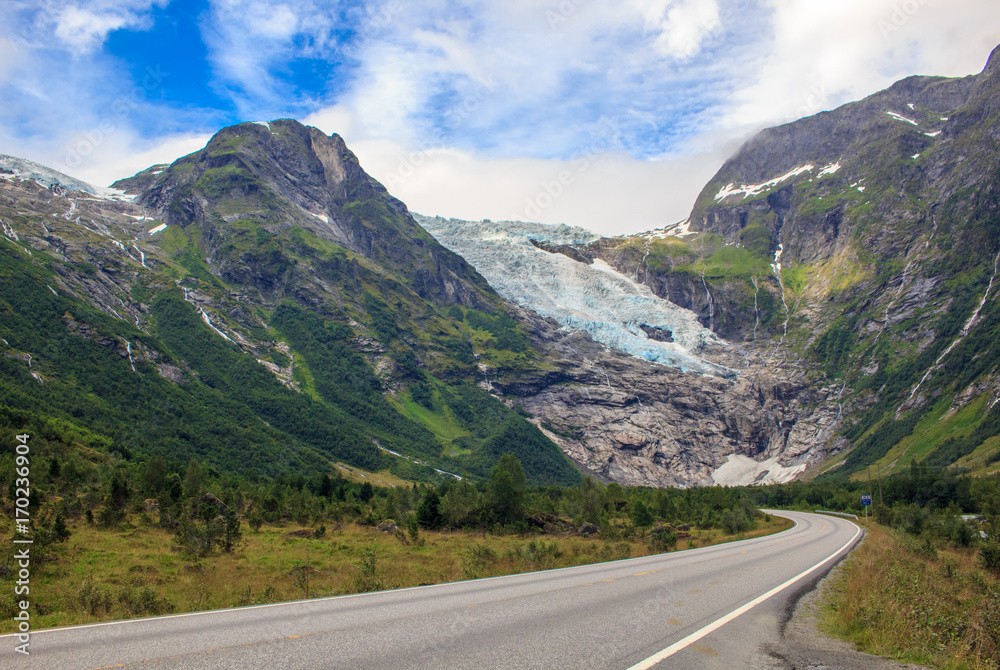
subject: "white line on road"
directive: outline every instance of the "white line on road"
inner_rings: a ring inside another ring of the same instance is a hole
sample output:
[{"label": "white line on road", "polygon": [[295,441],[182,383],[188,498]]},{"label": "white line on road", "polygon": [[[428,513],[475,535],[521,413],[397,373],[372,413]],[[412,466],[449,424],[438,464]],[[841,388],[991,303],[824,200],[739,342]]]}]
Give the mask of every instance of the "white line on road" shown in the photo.
[{"label": "white line on road", "polygon": [[862,528],[858,527],[856,533],[848,542],[826,559],[744,605],[648,658],[632,666],[627,670],[647,670],[728,623],[816,570],[837,556],[845,549],[852,544],[861,532]]}]

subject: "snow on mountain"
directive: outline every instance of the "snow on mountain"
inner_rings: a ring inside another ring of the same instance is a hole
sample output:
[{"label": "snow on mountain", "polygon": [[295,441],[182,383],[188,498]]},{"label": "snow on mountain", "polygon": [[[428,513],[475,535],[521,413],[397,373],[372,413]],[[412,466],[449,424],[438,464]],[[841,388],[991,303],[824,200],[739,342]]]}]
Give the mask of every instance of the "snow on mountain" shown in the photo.
[{"label": "snow on mountain", "polygon": [[46,187],[58,186],[69,191],[83,192],[101,198],[131,200],[133,196],[125,196],[123,192],[117,189],[94,186],[90,184],[29,160],[0,153],[0,178],[8,178],[15,177],[26,180],[33,180]]},{"label": "snow on mountain", "polygon": [[[583,245],[600,238],[589,231],[576,227],[515,222],[472,222],[415,215],[416,220],[445,246],[462,256],[476,268],[502,296],[541,315],[552,318],[565,327],[585,331],[596,341],[639,358],[686,370],[726,376],[732,371],[702,359],[696,354],[706,346],[725,343],[698,322],[695,314],[654,295],[648,287],[620,273],[599,258],[589,265],[557,253],[550,253],[535,247],[531,240],[558,245]],[[669,331],[674,342],[651,340],[641,326]]]}]

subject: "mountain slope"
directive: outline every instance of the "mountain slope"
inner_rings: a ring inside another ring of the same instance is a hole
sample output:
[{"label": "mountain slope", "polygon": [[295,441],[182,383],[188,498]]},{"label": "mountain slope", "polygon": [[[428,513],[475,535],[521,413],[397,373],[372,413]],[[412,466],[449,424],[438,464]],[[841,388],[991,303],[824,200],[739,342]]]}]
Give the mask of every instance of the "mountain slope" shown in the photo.
[{"label": "mountain slope", "polygon": [[994,347],[1000,309],[997,300],[997,265],[1000,249],[1000,106],[1000,49],[996,50],[981,74],[960,79],[913,76],[865,100],[757,134],[736,153],[704,188],[687,222],[646,236],[592,243],[589,253],[634,276],[646,276],[654,293],[700,312],[702,322],[770,364],[792,360],[808,371],[808,387],[830,398],[839,418],[823,448],[842,454],[830,462],[832,476],[855,476],[870,463],[894,471],[914,458],[936,466],[988,467],[997,460],[999,438],[1000,361]]},{"label": "mountain slope", "polygon": [[573,482],[580,475],[554,444],[510,408],[479,388],[477,360],[513,370],[539,366],[534,350],[504,302],[465,261],[437,244],[379,184],[366,175],[340,140],[292,121],[241,125],[219,131],[204,150],[115,184],[116,192],[47,187],[11,174],[0,184],[5,273],[0,305],[5,311],[0,402],[103,435],[112,449],[161,453],[177,464],[194,455],[227,469],[268,472],[327,469],[337,462],[419,478],[434,476],[431,467],[481,478],[504,451],[518,454],[532,482]]}]

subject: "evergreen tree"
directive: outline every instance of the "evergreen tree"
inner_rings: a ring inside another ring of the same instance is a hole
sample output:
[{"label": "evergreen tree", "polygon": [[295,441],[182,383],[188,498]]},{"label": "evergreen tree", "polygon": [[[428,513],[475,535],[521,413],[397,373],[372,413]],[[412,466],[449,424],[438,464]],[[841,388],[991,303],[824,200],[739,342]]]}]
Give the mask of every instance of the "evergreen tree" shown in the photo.
[{"label": "evergreen tree", "polygon": [[651,526],[654,520],[653,516],[643,501],[640,499],[634,501],[631,506],[630,513],[631,518],[634,525],[641,528]]},{"label": "evergreen tree", "polygon": [[523,504],[527,486],[526,479],[521,463],[516,456],[510,453],[503,454],[492,470],[487,492],[485,512],[489,520],[502,526],[510,525],[523,519],[525,515]]},{"label": "evergreen tree", "polygon": [[434,488],[430,488],[421,501],[417,510],[417,521],[421,527],[431,529],[438,528],[443,524],[444,520],[440,510],[441,502],[438,493]]}]

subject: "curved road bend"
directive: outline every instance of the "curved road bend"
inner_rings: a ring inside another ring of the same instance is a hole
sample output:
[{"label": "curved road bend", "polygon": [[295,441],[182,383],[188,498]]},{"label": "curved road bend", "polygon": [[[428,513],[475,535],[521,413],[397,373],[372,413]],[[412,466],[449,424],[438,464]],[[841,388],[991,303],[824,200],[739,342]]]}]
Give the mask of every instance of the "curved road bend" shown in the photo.
[{"label": "curved road bend", "polygon": [[768,652],[778,642],[781,622],[797,597],[842,558],[861,537],[861,529],[844,519],[792,512],[779,513],[797,522],[794,528],[772,536],[668,554],[535,573],[366,594],[38,631],[31,634],[30,658],[14,652],[15,637],[0,635],[0,667],[9,668],[53,669],[136,668],[141,670],[248,668],[312,669],[321,668],[382,669],[409,668],[554,668],[581,669],[782,667]]}]

